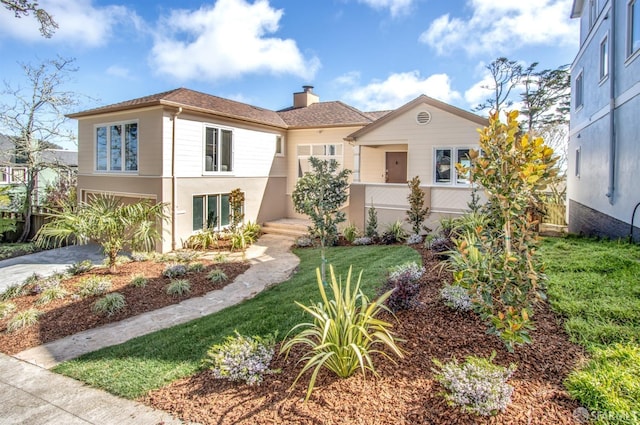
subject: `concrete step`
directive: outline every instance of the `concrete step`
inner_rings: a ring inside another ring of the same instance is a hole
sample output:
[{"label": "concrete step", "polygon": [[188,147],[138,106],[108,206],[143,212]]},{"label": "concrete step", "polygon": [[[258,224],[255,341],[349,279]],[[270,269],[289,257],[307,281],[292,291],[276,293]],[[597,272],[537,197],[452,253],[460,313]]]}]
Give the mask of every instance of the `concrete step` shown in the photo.
[{"label": "concrete step", "polygon": [[306,222],[302,220],[297,221],[291,220],[280,220],[276,221],[266,222],[262,224],[261,229],[263,233],[272,234],[276,234],[288,236],[299,237],[304,236],[308,234],[308,228]]}]

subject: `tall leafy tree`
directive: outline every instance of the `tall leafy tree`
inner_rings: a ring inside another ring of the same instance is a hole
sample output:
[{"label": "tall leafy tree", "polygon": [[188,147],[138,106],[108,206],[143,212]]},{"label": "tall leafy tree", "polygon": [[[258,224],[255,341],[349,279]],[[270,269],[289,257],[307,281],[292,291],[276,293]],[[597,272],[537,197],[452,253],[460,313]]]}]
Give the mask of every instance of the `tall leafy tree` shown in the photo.
[{"label": "tall leafy tree", "polygon": [[556,69],[547,69],[536,72],[537,63],[532,63],[524,72],[522,76],[523,91],[520,95],[523,105],[520,112],[526,119],[526,127],[529,132],[535,131],[539,133],[545,128],[558,125],[564,125],[568,123],[570,100],[570,78],[567,66],[563,66]]},{"label": "tall leafy tree", "polygon": [[6,82],[1,94],[7,99],[5,104],[0,104],[0,130],[9,136],[15,146],[13,158],[6,157],[1,160],[6,165],[12,165],[17,162],[26,168],[26,174],[22,184],[25,189],[25,199],[23,210],[25,224],[19,242],[25,242],[30,232],[31,213],[35,198],[34,194],[38,173],[45,168],[51,168],[57,166],[43,158],[42,152],[62,141],[74,141],[75,137],[71,131],[65,127],[66,119],[64,115],[70,108],[78,103],[78,95],[63,88],[69,81],[71,74],[78,70],[74,66],[75,59],[59,58],[44,61],[38,65],[21,64],[27,84],[13,86]]},{"label": "tall leafy tree", "polygon": [[522,65],[516,61],[510,60],[505,57],[499,57],[486,66],[492,80],[490,84],[484,85],[481,87],[492,92],[491,96],[474,108],[473,111],[480,111],[488,109],[492,111],[498,111],[510,107],[513,103],[511,96],[511,92],[520,82],[523,70]]},{"label": "tall leafy tree", "polygon": [[50,14],[46,10],[39,7],[39,3],[36,1],[20,0],[0,0],[0,3],[8,10],[14,13],[15,17],[18,18],[32,14],[36,18],[40,25],[40,32],[44,37],[49,38],[53,35],[56,29],[58,29],[58,25]]}]

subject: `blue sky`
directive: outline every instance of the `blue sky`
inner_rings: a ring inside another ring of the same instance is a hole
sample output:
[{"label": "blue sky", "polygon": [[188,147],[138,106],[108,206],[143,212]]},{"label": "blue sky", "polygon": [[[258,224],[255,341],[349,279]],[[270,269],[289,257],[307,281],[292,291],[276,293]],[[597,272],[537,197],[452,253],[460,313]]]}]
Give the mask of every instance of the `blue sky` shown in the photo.
[{"label": "blue sky", "polygon": [[41,0],[39,4],[53,15],[60,27],[50,40],[40,36],[36,21],[29,17],[17,19],[7,11],[0,9],[0,50],[2,79],[13,85],[21,84],[23,80],[18,62],[34,63],[60,55],[75,58],[78,67],[71,90],[92,97],[80,109],[104,105],[180,87],[185,87],[275,110],[291,106],[293,93],[306,84],[313,85],[321,100],[340,100],[366,111],[396,108],[422,93],[469,110],[488,95],[481,88],[486,75],[485,65],[500,55],[529,64],[537,60],[540,69],[557,67],[572,62],[578,47],[578,22],[569,18],[572,0],[211,0],[154,1],[84,0]]}]

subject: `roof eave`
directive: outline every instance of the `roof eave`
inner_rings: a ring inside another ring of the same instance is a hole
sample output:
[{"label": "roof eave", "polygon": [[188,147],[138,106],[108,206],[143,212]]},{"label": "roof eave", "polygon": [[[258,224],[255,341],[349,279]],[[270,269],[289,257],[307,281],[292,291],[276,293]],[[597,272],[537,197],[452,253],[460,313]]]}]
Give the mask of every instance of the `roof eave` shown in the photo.
[{"label": "roof eave", "polygon": [[583,12],[584,6],[584,0],[574,0],[572,5],[570,18],[576,18],[581,17]]},{"label": "roof eave", "polygon": [[208,115],[213,115],[239,121],[285,129],[289,128],[285,123],[281,124],[277,124],[235,115],[211,110],[206,108],[201,108],[183,104],[179,102],[174,102],[161,99],[134,105],[125,105],[97,110],[92,110],[65,115],[66,117],[74,119],[83,118],[105,114],[129,111],[144,108],[155,106],[166,106],[174,108],[181,108],[185,110]]}]

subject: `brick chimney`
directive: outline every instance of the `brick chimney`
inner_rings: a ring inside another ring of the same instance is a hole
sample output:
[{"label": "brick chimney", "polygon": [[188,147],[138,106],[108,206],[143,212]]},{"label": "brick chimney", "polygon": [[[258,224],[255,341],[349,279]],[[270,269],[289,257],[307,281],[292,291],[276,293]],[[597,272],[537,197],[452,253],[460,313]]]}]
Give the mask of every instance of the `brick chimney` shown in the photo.
[{"label": "brick chimney", "polygon": [[294,93],[294,108],[301,108],[310,106],[312,104],[319,102],[319,97],[313,93],[313,86],[309,85],[303,85],[303,92]]}]

